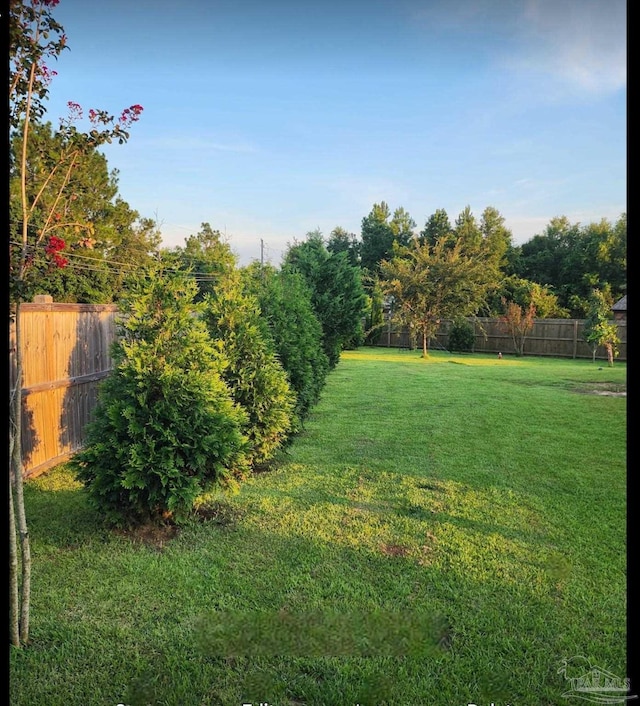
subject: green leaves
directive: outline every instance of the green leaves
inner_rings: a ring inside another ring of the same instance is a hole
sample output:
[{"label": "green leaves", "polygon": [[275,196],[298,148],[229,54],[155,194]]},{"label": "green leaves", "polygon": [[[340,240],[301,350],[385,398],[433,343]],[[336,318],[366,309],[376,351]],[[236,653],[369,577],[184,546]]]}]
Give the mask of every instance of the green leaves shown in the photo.
[{"label": "green leaves", "polygon": [[223,484],[235,474],[241,476],[247,471],[248,440],[242,432],[248,416],[235,402],[220,373],[219,353],[210,341],[204,322],[193,315],[194,283],[185,280],[185,275],[174,275],[156,269],[140,277],[133,289],[137,294],[123,302],[120,340],[114,346],[115,369],[101,388],[94,422],[89,426],[86,446],[73,461],[79,477],[87,488],[92,504],[114,523],[136,522],[173,515],[177,520],[190,512],[197,496],[211,483]]}]

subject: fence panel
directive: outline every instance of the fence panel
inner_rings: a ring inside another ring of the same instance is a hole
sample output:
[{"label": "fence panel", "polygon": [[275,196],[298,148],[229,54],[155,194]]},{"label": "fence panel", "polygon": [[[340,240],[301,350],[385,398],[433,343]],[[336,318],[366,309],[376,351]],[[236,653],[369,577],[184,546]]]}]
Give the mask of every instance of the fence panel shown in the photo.
[{"label": "fence panel", "polygon": [[[536,319],[533,328],[526,336],[523,355],[579,358],[592,358],[592,349],[582,338],[585,322],[577,319]],[[473,352],[514,354],[514,344],[511,336],[497,318],[468,319],[474,328],[474,343]],[[389,325],[385,330],[381,331],[374,342],[374,346],[405,348],[409,343],[409,337],[406,330]],[[449,338],[452,321],[446,320],[441,324],[435,337],[430,340],[430,348],[448,350]],[[615,320],[620,340],[618,361],[627,361],[627,320]],[[599,347],[596,352],[596,360],[607,360],[607,355],[604,347]]]},{"label": "fence panel", "polygon": [[[53,303],[24,303],[20,308],[23,371],[22,450],[25,477],[34,476],[65,460],[82,447],[85,427],[95,407],[98,384],[114,366],[110,354],[110,347],[116,336],[115,319],[118,308],[114,305],[96,305]],[[10,324],[10,385],[13,390],[16,374],[15,347],[15,323]]]}]

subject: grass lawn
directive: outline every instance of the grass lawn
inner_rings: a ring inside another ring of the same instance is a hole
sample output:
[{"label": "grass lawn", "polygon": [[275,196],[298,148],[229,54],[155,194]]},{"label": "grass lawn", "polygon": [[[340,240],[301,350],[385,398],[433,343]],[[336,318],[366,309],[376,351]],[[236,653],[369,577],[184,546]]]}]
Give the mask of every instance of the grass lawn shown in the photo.
[{"label": "grass lawn", "polygon": [[425,361],[415,352],[365,348],[343,354],[305,428],[272,471],[252,476],[236,495],[211,497],[199,518],[181,529],[131,534],[106,530],[87,506],[82,490],[63,465],[28,483],[25,490],[33,553],[31,646],[10,652],[10,703],[14,706],[100,705],[243,706],[465,705],[528,706],[581,703],[562,695],[592,666],[626,677],[626,397],[613,395],[626,389],[626,364],[539,358],[517,358],[435,352]]}]

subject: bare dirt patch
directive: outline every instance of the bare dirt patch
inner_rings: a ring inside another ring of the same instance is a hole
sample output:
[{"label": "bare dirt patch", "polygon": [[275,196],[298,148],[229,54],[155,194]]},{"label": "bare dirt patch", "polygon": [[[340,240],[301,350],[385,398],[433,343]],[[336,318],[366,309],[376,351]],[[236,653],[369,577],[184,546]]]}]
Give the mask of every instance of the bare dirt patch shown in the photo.
[{"label": "bare dirt patch", "polygon": [[401,545],[393,544],[385,544],[381,546],[381,551],[388,556],[406,556],[409,552],[409,548],[405,546]]},{"label": "bare dirt patch", "polygon": [[577,387],[576,392],[583,394],[593,394],[603,396],[626,397],[627,393],[625,384],[619,384],[606,382],[596,383],[583,384]]},{"label": "bare dirt patch", "polygon": [[117,530],[117,533],[129,539],[133,542],[162,551],[165,547],[178,533],[178,528],[174,525],[149,523],[124,530]]}]

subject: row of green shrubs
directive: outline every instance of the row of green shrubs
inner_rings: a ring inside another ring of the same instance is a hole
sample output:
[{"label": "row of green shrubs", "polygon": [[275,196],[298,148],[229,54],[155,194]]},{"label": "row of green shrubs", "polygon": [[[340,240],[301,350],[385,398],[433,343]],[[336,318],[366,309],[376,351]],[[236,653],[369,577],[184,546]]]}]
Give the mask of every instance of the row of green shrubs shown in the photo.
[{"label": "row of green shrubs", "polygon": [[233,487],[254,470],[264,466],[293,438],[318,400],[331,364],[323,346],[322,326],[313,309],[311,293],[302,275],[290,269],[277,270],[269,266],[225,267],[203,297],[193,274],[158,263],[134,276],[119,304],[118,338],[112,347],[114,371],[101,385],[93,420],[87,427],[85,447],[70,462],[88,492],[90,502],[111,524],[123,526],[164,519],[179,522],[190,515],[199,499],[214,487]]}]

